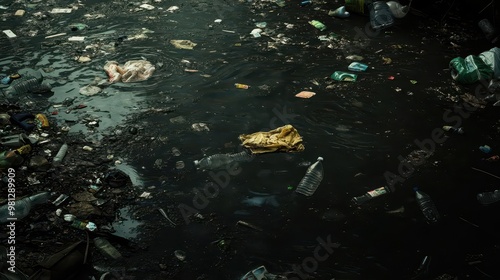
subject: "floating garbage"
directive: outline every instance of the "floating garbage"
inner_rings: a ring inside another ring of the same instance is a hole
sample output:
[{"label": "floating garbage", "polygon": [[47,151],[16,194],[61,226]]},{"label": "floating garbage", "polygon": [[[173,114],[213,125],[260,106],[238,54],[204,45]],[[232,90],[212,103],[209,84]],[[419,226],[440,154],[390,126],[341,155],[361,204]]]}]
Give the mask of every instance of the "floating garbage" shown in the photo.
[{"label": "floating garbage", "polygon": [[149,79],[154,72],[155,68],[149,61],[143,60],[129,60],[124,65],[120,66],[118,62],[114,61],[108,61],[103,68],[107,74],[111,83],[120,81],[125,83],[143,81]]},{"label": "floating garbage", "polygon": [[239,136],[240,141],[242,141],[242,145],[246,148],[250,149],[253,154],[267,153],[272,152],[302,152],[305,148],[302,142],[302,138],[296,129],[291,125],[286,125],[267,132],[257,132],[250,134],[243,134]]},{"label": "floating garbage", "polygon": [[316,93],[315,92],[307,91],[302,91],[298,93],[294,96],[301,98],[311,98],[311,97],[316,95]]},{"label": "floating garbage", "polygon": [[355,82],[357,79],[357,75],[355,74],[345,72],[341,71],[335,71],[331,76],[331,78],[337,81]]},{"label": "floating garbage", "polygon": [[310,24],[321,31],[322,31],[326,30],[326,26],[321,22],[316,20],[313,20],[309,21],[309,23]]},{"label": "floating garbage", "polygon": [[353,62],[348,66],[348,70],[353,71],[366,71],[368,67],[368,65],[361,63],[357,62]]},{"label": "floating garbage", "polygon": [[334,10],[329,11],[328,14],[329,16],[333,16],[339,18],[346,18],[350,16],[350,13],[347,11],[345,6],[342,6]]},{"label": "floating garbage", "polygon": [[187,49],[191,50],[198,44],[191,42],[193,41],[187,40],[170,40],[170,43],[175,47],[179,49]]}]

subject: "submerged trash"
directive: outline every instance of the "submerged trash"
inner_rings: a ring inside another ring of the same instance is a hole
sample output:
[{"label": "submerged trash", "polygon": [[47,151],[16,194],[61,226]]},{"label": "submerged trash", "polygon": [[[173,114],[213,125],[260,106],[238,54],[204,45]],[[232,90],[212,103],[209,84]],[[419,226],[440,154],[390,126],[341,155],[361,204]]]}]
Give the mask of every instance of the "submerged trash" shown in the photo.
[{"label": "submerged trash", "polygon": [[193,41],[187,40],[170,40],[170,43],[175,47],[179,49],[187,49],[191,50],[198,44],[191,42]]},{"label": "submerged trash", "polygon": [[28,216],[31,210],[34,206],[48,202],[52,194],[48,192],[43,192],[21,199],[13,201],[15,202],[10,202],[1,206],[0,209],[0,224],[6,223],[11,220],[15,221],[20,220]]},{"label": "submerged trash", "polygon": [[120,66],[118,62],[114,61],[108,61],[103,68],[107,74],[110,82],[112,83],[120,81],[125,83],[143,81],[149,79],[155,70],[155,68],[149,61],[143,60],[131,60],[126,62],[123,66]]},{"label": "submerged trash", "polygon": [[490,192],[485,192],[477,194],[477,198],[478,202],[484,205],[487,205],[496,202],[500,201],[500,189]]},{"label": "submerged trash", "polygon": [[275,275],[268,272],[266,268],[263,266],[261,266],[257,268],[250,271],[243,276],[240,280],[283,280],[288,279],[287,277]]},{"label": "submerged trash", "polygon": [[253,154],[267,153],[272,152],[302,152],[305,148],[302,142],[302,138],[296,129],[291,125],[286,125],[267,132],[258,132],[251,134],[243,134],[239,136],[240,141],[242,141],[242,145],[246,148],[250,149]]},{"label": "submerged trash", "polygon": [[353,62],[348,66],[348,70],[353,71],[366,71],[368,67],[368,65],[361,63],[357,62]]},{"label": "submerged trash", "polygon": [[170,219],[166,213],[162,208],[158,208],[157,210],[175,227],[176,225],[176,223],[175,223]]},{"label": "submerged trash", "polygon": [[193,125],[191,126],[194,131],[199,131],[197,132],[204,131],[210,131],[210,130],[207,125],[208,124],[202,123],[193,123],[195,124],[191,124]]},{"label": "submerged trash", "polygon": [[239,83],[235,83],[235,87],[239,89],[248,89],[249,87],[248,85]]},{"label": "submerged trash", "polygon": [[384,186],[369,191],[363,195],[355,197],[352,200],[355,204],[359,206],[372,199],[390,192],[390,190],[388,187]]},{"label": "submerged trash", "polygon": [[331,76],[331,78],[337,81],[344,81],[351,82],[355,82],[357,78],[357,75],[355,74],[345,72],[341,71],[335,71]]},{"label": "submerged trash", "polygon": [[219,169],[230,168],[233,163],[242,162],[247,162],[252,160],[253,156],[244,151],[232,154],[216,154],[206,157],[205,157],[200,160],[195,160],[194,163],[197,169],[208,170],[214,170]]},{"label": "submerged trash", "polygon": [[315,163],[308,167],[306,173],[299,183],[295,191],[301,194],[306,196],[310,196],[314,194],[321,182],[323,178],[323,168],[322,164],[323,158],[319,156]]},{"label": "submerged trash", "polygon": [[238,225],[245,226],[252,229],[259,231],[263,231],[263,229],[261,229],[261,228],[247,222],[240,220],[235,224]]},{"label": "submerged trash", "polygon": [[326,30],[326,26],[321,22],[316,20],[312,20],[308,22],[310,23],[309,24],[313,26],[321,31],[322,31]]},{"label": "submerged trash", "polygon": [[416,200],[422,212],[428,223],[435,223],[439,221],[440,217],[439,213],[434,203],[430,197],[430,196],[425,193],[421,191],[420,191],[418,187],[414,187],[413,189],[415,193],[416,197]]},{"label": "submerged trash", "polygon": [[330,16],[332,16],[340,18],[345,18],[349,17],[350,13],[347,11],[345,6],[342,6],[334,10],[329,11],[328,14]]},{"label": "submerged trash", "polygon": [[122,257],[121,253],[107,240],[101,237],[97,237],[93,240],[97,249],[106,257],[112,259],[121,259]]},{"label": "submerged trash", "polygon": [[56,155],[53,159],[53,164],[57,164],[61,162],[65,156],[68,149],[68,147],[67,143],[64,143],[60,148]]},{"label": "submerged trash", "polygon": [[490,153],[491,151],[491,147],[487,145],[482,145],[484,146],[480,146],[479,149],[481,151],[484,153]]},{"label": "submerged trash", "polygon": [[301,98],[309,98],[317,94],[315,92],[307,91],[302,91],[297,94],[294,96]]},{"label": "submerged trash", "polygon": [[370,12],[370,23],[372,28],[376,30],[386,28],[392,26],[394,22],[393,16],[387,3],[383,1],[376,1],[368,5]]},{"label": "submerged trash", "polygon": [[452,126],[443,126],[442,129],[446,131],[458,134],[464,134],[464,131],[462,127],[456,128]]},{"label": "submerged trash", "polygon": [[175,250],[174,253],[175,256],[178,260],[183,261],[184,261],[186,257],[186,253],[184,251],[180,250]]},{"label": "submerged trash", "polygon": [[403,5],[398,2],[394,1],[388,1],[387,4],[392,14],[395,18],[401,18],[405,17],[408,13],[410,9],[411,1],[410,1],[409,5]]}]

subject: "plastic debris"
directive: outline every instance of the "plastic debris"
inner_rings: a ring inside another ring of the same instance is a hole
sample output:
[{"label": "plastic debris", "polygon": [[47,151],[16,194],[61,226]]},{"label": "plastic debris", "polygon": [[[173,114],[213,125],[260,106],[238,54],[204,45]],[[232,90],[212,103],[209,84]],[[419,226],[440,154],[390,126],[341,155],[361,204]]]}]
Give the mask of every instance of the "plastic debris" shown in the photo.
[{"label": "plastic debris", "polygon": [[208,127],[205,123],[196,123],[192,124],[192,129],[195,131],[210,131],[210,129]]},{"label": "plastic debris", "polygon": [[184,251],[180,250],[175,250],[174,253],[175,256],[178,260],[183,261],[184,261],[186,257],[186,253]]},{"label": "plastic debris", "polygon": [[310,98],[315,95],[317,94],[315,92],[307,91],[302,91],[298,93],[294,96],[301,98]]},{"label": "plastic debris", "polygon": [[350,13],[347,11],[346,10],[345,6],[342,6],[334,10],[329,11],[328,14],[329,16],[333,16],[339,18],[346,18],[350,16]]},{"label": "plastic debris", "polygon": [[181,49],[187,49],[191,50],[198,44],[191,42],[193,41],[187,40],[170,40],[170,43],[176,47],[176,48]]},{"label": "plastic debris", "polygon": [[239,136],[240,141],[242,141],[242,145],[246,148],[250,149],[253,154],[267,153],[272,152],[302,152],[305,148],[302,142],[302,138],[296,129],[291,125],[286,125],[267,132],[258,132],[250,134],[243,134]]},{"label": "plastic debris", "polygon": [[353,71],[367,71],[365,70],[369,67],[367,65],[362,63],[357,62],[353,62],[348,66],[348,70]]},{"label": "plastic debris", "polygon": [[357,75],[355,74],[345,72],[341,71],[335,71],[331,76],[331,78],[337,81],[341,81],[354,82],[357,80]]},{"label": "plastic debris", "polygon": [[350,60],[362,61],[364,58],[364,57],[357,55],[349,55],[345,57],[345,59]]},{"label": "plastic debris", "polygon": [[481,151],[484,153],[490,153],[491,151],[491,147],[487,145],[482,145],[484,146],[480,146],[479,149]]},{"label": "plastic debris", "polygon": [[155,7],[151,5],[147,4],[142,4],[138,7],[140,7],[144,9],[151,10],[155,9]]},{"label": "plastic debris", "polygon": [[73,10],[70,8],[54,8],[49,12],[52,13],[71,13]]},{"label": "plastic debris", "polygon": [[310,24],[321,31],[322,31],[326,30],[326,26],[321,22],[316,20],[313,20],[309,21],[309,23]]},{"label": "plastic debris", "polygon": [[248,85],[239,83],[235,83],[235,87],[239,89],[248,89],[249,87]]},{"label": "plastic debris", "polygon": [[126,62],[123,66],[120,66],[118,62],[114,61],[109,61],[105,64],[104,69],[108,76],[111,83],[115,82],[120,81],[125,83],[143,81],[149,79],[154,72],[155,68],[149,61],[143,60],[131,60]]},{"label": "plastic debris", "polygon": [[263,30],[259,28],[255,28],[257,29],[253,29],[250,33],[252,35],[256,38],[261,37],[261,34],[260,34]]},{"label": "plastic debris", "polygon": [[14,38],[18,36],[15,34],[15,33],[10,30],[3,30],[3,34],[4,33],[10,38]]}]

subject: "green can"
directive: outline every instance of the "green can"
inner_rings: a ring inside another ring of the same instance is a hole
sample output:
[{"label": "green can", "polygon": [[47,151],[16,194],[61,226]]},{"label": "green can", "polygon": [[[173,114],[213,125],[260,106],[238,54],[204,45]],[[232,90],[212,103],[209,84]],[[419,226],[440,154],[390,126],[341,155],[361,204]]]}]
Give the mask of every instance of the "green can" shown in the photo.
[{"label": "green can", "polygon": [[357,76],[356,74],[340,71],[335,71],[331,76],[331,78],[337,81],[344,81],[351,82],[355,82],[357,78]]}]

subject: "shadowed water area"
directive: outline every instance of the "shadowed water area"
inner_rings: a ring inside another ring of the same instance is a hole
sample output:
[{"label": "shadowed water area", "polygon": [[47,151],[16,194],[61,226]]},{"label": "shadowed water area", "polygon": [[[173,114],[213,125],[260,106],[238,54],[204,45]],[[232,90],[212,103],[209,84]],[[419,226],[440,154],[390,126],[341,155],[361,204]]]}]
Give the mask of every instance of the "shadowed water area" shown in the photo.
[{"label": "shadowed water area", "polygon": [[[53,95],[8,96],[33,110],[47,114],[55,124],[72,128],[68,133],[89,141],[109,143],[108,151],[125,165],[137,194],[150,192],[151,198],[135,198],[123,209],[114,224],[116,235],[136,241],[142,246],[132,252],[123,247],[128,275],[137,279],[239,279],[248,271],[263,265],[272,273],[294,279],[444,279],[446,274],[459,278],[492,279],[500,277],[494,265],[499,261],[498,205],[482,206],[476,200],[476,193],[498,189],[498,179],[473,170],[471,166],[498,174],[498,165],[484,163],[479,146],[489,144],[495,152],[498,147],[498,111],[490,106],[462,114],[456,111],[446,112],[463,103],[461,96],[466,93],[473,94],[477,87],[460,85],[451,79],[448,63],[454,57],[475,54],[491,48],[474,23],[449,16],[442,21],[412,13],[386,30],[375,32],[369,28],[368,17],[354,14],[344,19],[329,17],[327,12],[343,4],[338,1],[325,1],[302,7],[295,1],[286,1],[284,8],[271,1],[215,1],[152,1],[155,10],[139,9],[140,2],[116,1],[53,2],[58,4],[31,3],[24,17],[5,17],[1,29],[12,29],[19,37],[0,40],[0,72],[7,73],[32,69],[40,70],[53,89]],[[251,161],[238,163],[238,171],[222,170],[211,172],[197,170],[192,162],[208,155],[241,152],[239,135],[274,129],[286,124],[292,124],[302,136],[305,150],[298,153],[274,153],[258,155]],[[102,67],[108,60],[123,63],[135,59],[146,59],[157,68],[151,78],[142,82],[109,84],[96,96],[79,95],[80,88],[92,83],[95,78],[108,79]],[[432,150],[427,159],[394,185],[396,191],[358,206],[353,205],[350,199],[387,184],[387,173],[402,174],[401,159],[420,149]],[[308,198],[293,192],[306,170],[319,156],[323,157],[324,177],[316,193]],[[412,188],[416,185],[432,197],[442,217],[437,225],[428,225],[418,207]],[[359,72],[356,82],[337,82],[329,77],[335,71],[348,71],[348,55],[359,55],[369,67],[366,72]],[[466,132],[463,136],[448,134],[440,145],[432,141],[432,131],[445,125],[454,125],[459,122]],[[174,39],[190,40],[197,44],[192,50],[175,48],[169,41]],[[94,275],[124,266],[102,260]],[[70,5],[78,7],[69,14],[48,14],[49,9]],[[249,34],[257,22],[267,22],[259,39]],[[321,248],[321,261],[315,256],[320,240],[336,243],[335,247]],[[78,21],[89,25],[85,30],[73,31],[67,26]],[[81,119],[99,119],[99,127],[90,130]],[[316,92],[311,99],[299,99],[294,95],[304,90]],[[308,24],[309,20],[319,20],[328,27],[324,32]],[[208,131],[193,131],[193,123],[206,123]],[[68,36],[85,36],[85,42],[68,42]],[[186,257],[182,262],[173,255],[176,250],[184,250]],[[413,278],[425,256],[431,261]],[[52,107],[74,97],[72,106]],[[256,226],[262,231],[236,224],[241,220]],[[33,15],[37,10],[46,13],[48,18],[40,19]],[[74,58],[88,55],[92,61],[81,63]],[[248,84],[249,89],[236,89],[234,83]],[[203,218],[196,218],[184,205],[200,213]],[[162,208],[175,225],[164,218],[157,208]],[[87,108],[67,110],[77,104],[85,104]],[[51,38],[44,37],[63,32],[68,35]],[[128,133],[131,126],[139,129],[137,134]],[[329,35],[329,40],[319,40],[320,35]]]}]

